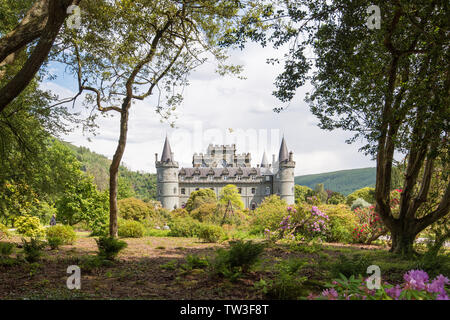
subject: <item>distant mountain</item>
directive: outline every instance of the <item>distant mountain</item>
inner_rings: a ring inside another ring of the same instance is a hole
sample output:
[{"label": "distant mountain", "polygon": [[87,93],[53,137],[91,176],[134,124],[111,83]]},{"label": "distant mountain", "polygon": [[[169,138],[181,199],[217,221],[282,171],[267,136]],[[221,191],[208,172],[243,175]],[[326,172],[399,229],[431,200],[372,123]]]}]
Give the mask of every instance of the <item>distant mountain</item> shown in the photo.
[{"label": "distant mountain", "polygon": [[347,195],[358,189],[365,187],[374,187],[376,180],[376,168],[363,168],[359,169],[344,170],[324,173],[299,176],[295,176],[295,184],[307,186],[313,189],[317,183],[324,183],[324,188]]},{"label": "distant mountain", "polygon": [[[109,188],[109,168],[111,161],[106,156],[98,154],[85,147],[78,147],[66,142],[62,142],[73,151],[82,165],[81,169],[94,177],[94,182],[100,190],[105,190]],[[143,200],[156,199],[156,174],[128,170],[125,166],[120,166],[119,171],[119,195],[121,190],[121,186],[130,187],[135,192],[134,196]]]}]

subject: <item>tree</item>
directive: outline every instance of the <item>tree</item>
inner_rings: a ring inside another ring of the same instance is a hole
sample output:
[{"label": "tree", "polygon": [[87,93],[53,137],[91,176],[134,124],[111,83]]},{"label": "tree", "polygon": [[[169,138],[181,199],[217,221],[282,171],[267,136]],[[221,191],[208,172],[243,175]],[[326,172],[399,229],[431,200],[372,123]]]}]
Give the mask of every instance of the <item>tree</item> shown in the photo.
[{"label": "tree", "polygon": [[370,187],[367,187],[356,190],[347,196],[347,200],[346,201],[347,205],[351,206],[356,199],[360,198],[364,200],[370,204],[374,204],[375,202],[375,189]]},{"label": "tree", "polygon": [[[9,65],[13,64],[25,49],[30,49],[31,53],[26,60],[17,73],[11,78],[0,89],[0,112],[2,112],[30,83],[46,60],[56,38],[68,14],[67,9],[72,5],[78,5],[81,0],[37,0],[33,2],[28,0],[15,3],[1,3],[2,12],[6,12],[14,17],[8,16],[10,22],[7,29],[2,31],[3,36],[0,39],[0,80],[4,77],[4,73],[3,69]],[[33,47],[35,40],[38,43]],[[18,22],[21,17],[24,17]]]},{"label": "tree", "polygon": [[308,197],[312,196],[314,192],[313,191],[312,189],[306,186],[296,185],[295,186],[294,192],[295,194],[295,200],[296,204],[303,203],[305,203],[307,198]]},{"label": "tree", "polygon": [[56,48],[55,56],[60,61],[67,64],[77,77],[79,90],[75,97],[61,101],[61,103],[74,102],[81,94],[86,94],[85,102],[102,113],[113,112],[120,117],[120,131],[118,144],[110,168],[110,235],[117,237],[117,186],[118,170],[126,146],[130,108],[135,101],[142,101],[156,93],[155,110],[165,119],[169,119],[171,113],[182,100],[181,90],[186,85],[189,72],[204,62],[206,53],[212,54],[218,62],[219,66],[218,70],[220,74],[240,72],[240,67],[224,65],[226,58],[222,49],[218,47],[218,41],[233,21],[232,19],[243,6],[239,1],[228,1],[198,0],[194,1],[174,0],[153,1],[149,0],[123,1],[109,1],[87,0],[82,2],[82,8],[85,13],[81,29],[76,32],[67,32],[62,38],[61,47]]},{"label": "tree", "polygon": [[185,208],[188,212],[190,212],[195,209],[206,203],[217,203],[217,197],[214,191],[210,189],[201,189],[191,193],[188,200],[187,200]]},{"label": "tree", "polygon": [[[404,255],[413,255],[413,242],[418,233],[449,214],[450,202],[450,185],[447,177],[445,190],[436,208],[424,216],[418,216],[418,210],[426,203],[437,158],[447,152],[450,112],[449,89],[450,85],[448,48],[449,42],[448,8],[445,1],[396,0],[377,3],[382,14],[380,28],[369,28],[374,18],[365,13],[371,2],[338,0],[330,1],[317,1],[300,0],[284,2],[286,8],[275,11],[272,16],[276,21],[269,24],[275,31],[270,37],[264,36],[260,21],[250,21],[248,31],[234,30],[229,38],[244,41],[248,37],[261,42],[272,40],[276,47],[290,42],[290,48],[284,63],[284,71],[276,78],[274,95],[284,103],[293,99],[297,89],[309,79],[315,89],[306,97],[311,109],[320,121],[320,127],[327,130],[340,129],[357,132],[349,142],[362,138],[368,143],[361,149],[377,159],[375,198],[377,211],[392,235],[392,252]],[[407,155],[407,166],[405,174],[398,218],[392,215],[390,207],[390,190],[395,150]],[[313,47],[315,57],[308,56],[305,49]],[[423,166],[422,178],[418,178]],[[314,73],[309,72],[314,65]]]},{"label": "tree", "polygon": [[244,209],[244,204],[240,195],[237,187],[234,185],[229,184],[222,188],[222,189],[219,195],[219,204],[226,208],[228,204],[230,200],[232,205],[234,208]]},{"label": "tree", "polygon": [[314,195],[319,199],[321,203],[326,203],[326,202],[328,198],[328,193],[325,191],[324,186],[321,182],[320,184],[316,184],[314,191]]}]

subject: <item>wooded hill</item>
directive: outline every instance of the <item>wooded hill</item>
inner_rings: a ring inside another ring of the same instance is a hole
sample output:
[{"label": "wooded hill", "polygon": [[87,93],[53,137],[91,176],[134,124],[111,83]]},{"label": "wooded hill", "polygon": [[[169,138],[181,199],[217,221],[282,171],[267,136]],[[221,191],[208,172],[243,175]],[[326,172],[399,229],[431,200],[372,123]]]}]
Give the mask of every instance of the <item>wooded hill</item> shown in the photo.
[{"label": "wooded hill", "polygon": [[324,184],[324,188],[347,195],[358,189],[365,187],[374,187],[376,180],[376,168],[362,168],[358,169],[354,169],[323,173],[299,176],[295,176],[295,184],[307,186],[314,189],[315,185],[320,183]]}]

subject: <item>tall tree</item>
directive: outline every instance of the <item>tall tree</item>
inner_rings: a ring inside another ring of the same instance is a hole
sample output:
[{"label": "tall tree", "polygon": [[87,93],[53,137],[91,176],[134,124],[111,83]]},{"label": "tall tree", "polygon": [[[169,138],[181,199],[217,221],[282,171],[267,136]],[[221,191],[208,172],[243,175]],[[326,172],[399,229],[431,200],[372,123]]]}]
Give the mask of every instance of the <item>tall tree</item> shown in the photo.
[{"label": "tall tree", "polygon": [[[0,87],[0,113],[4,110],[8,104],[12,102],[32,81],[44,62],[45,62],[57,36],[66,18],[69,14],[66,10],[72,5],[78,5],[81,0],[37,0],[32,2],[31,0],[19,1],[12,0],[0,3],[3,14],[7,15],[4,20],[12,20],[2,26],[8,25],[9,28],[2,28],[0,43],[0,80],[5,76],[4,69],[15,62],[20,53],[29,49],[31,52],[16,74]],[[17,21],[17,25],[12,25]],[[33,45],[36,40],[37,44]]]},{"label": "tall tree", "polygon": [[77,77],[79,90],[76,96],[61,102],[74,102],[81,94],[86,94],[86,103],[103,113],[112,112],[120,116],[120,131],[118,144],[110,168],[110,236],[117,237],[117,186],[118,170],[126,146],[130,108],[135,101],[144,100],[156,93],[157,97],[155,109],[163,118],[168,119],[171,113],[182,100],[181,89],[186,85],[189,72],[206,61],[206,54],[212,54],[218,62],[220,73],[241,71],[239,67],[225,65],[226,55],[217,45],[222,34],[234,22],[233,18],[239,10],[243,8],[239,1],[225,0],[218,1],[212,0],[162,0],[110,1],[84,0],[81,7],[85,13],[81,30],[65,33],[62,43],[64,50],[57,56],[60,61],[68,64]]},{"label": "tall tree", "polygon": [[[377,209],[392,235],[392,252],[411,256],[413,252],[413,242],[419,232],[450,213],[450,183],[447,175],[445,189],[436,208],[424,216],[418,215],[418,210],[427,200],[436,159],[447,152],[450,114],[449,104],[450,68],[448,1],[399,0],[378,2],[380,25],[376,24],[377,12],[369,8],[374,2],[364,0],[350,1],[342,0],[324,1],[297,0],[293,1],[282,1],[282,5],[273,9],[273,20],[268,22],[247,20],[248,27],[230,32],[229,38],[231,42],[240,41],[243,45],[248,37],[261,42],[273,41],[276,48],[289,43],[289,51],[284,62],[284,71],[276,78],[274,95],[284,103],[293,100],[297,88],[310,80],[315,90],[307,97],[311,110],[320,120],[320,127],[327,130],[340,129],[357,132],[349,142],[362,138],[368,142],[361,150],[373,155],[377,162],[376,185],[375,197]],[[393,216],[390,206],[390,189],[395,151],[407,154],[407,166],[403,182],[399,216]],[[263,30],[271,26],[274,32],[268,33]],[[309,48],[313,48],[314,56],[309,53]],[[425,167],[419,180],[421,167]],[[271,63],[280,63],[272,58]]]}]

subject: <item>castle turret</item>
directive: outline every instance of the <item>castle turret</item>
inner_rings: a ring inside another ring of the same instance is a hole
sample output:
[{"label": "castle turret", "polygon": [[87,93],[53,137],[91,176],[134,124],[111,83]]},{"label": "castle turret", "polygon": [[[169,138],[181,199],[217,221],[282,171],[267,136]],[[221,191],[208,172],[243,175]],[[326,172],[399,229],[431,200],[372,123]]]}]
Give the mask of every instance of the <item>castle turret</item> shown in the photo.
[{"label": "castle turret", "polygon": [[161,161],[159,161],[156,153],[156,161],[155,163],[157,171],[157,198],[161,203],[164,208],[171,210],[177,208],[179,205],[178,170],[179,166],[177,162],[174,161],[174,155],[171,150],[169,141],[166,135],[166,137],[163,150],[161,158]]},{"label": "castle turret", "polygon": [[266,152],[264,152],[261,164],[262,169],[263,168],[269,168],[269,165],[268,160],[266,154]]},{"label": "castle turret", "polygon": [[293,160],[293,153],[288,151],[288,149],[284,137],[283,137],[280,148],[279,155],[278,164],[279,168],[274,181],[275,188],[280,196],[280,198],[285,200],[289,204],[295,204],[294,187],[294,173],[295,163]]}]

